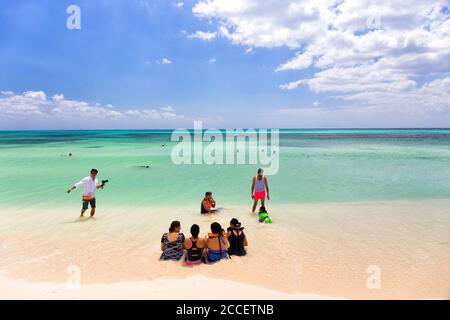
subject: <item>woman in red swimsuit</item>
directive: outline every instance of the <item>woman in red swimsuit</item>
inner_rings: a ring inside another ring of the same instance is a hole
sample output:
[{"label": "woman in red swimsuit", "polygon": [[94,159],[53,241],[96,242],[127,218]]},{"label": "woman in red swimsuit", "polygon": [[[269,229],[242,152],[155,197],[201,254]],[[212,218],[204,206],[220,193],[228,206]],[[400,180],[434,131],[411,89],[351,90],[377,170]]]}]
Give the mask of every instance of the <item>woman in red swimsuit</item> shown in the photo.
[{"label": "woman in red swimsuit", "polygon": [[252,181],[251,196],[254,201],[253,207],[252,209],[252,213],[256,213],[255,212],[258,202],[258,200],[261,200],[261,206],[265,206],[265,201],[266,195],[267,193],[267,199],[270,200],[269,191],[269,189],[267,179],[263,174],[263,169],[259,168],[261,169],[258,169],[257,176],[253,177]]}]

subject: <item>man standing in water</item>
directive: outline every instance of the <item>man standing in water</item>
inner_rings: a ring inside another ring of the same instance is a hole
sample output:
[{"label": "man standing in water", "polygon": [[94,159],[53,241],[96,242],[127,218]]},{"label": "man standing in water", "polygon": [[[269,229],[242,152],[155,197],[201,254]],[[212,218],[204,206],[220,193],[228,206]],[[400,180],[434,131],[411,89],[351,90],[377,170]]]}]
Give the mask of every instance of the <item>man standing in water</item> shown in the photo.
[{"label": "man standing in water", "polygon": [[252,181],[251,196],[254,201],[253,207],[252,209],[252,213],[255,213],[256,208],[258,203],[258,200],[261,200],[261,206],[265,206],[265,201],[266,195],[267,193],[267,200],[270,200],[268,183],[267,179],[263,174],[263,169],[259,168],[261,169],[258,169],[257,176],[253,177]]},{"label": "man standing in water", "polygon": [[67,191],[67,193],[70,193],[77,188],[82,185],[84,186],[82,201],[82,208],[80,217],[84,217],[84,214],[90,204],[91,208],[90,216],[94,218],[96,207],[96,201],[95,194],[97,189],[105,187],[103,183],[99,185],[97,179],[98,169],[92,169],[89,176],[84,178],[73,186],[72,188]]}]

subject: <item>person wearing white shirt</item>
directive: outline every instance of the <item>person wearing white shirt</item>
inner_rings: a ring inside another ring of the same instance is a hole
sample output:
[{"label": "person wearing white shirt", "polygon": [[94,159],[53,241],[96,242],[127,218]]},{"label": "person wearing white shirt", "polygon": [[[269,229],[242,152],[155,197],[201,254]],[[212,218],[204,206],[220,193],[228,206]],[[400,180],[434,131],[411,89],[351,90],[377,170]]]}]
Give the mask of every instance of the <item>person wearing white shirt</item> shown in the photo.
[{"label": "person wearing white shirt", "polygon": [[89,176],[84,178],[73,186],[72,188],[67,191],[67,193],[71,193],[74,190],[83,185],[84,189],[83,191],[81,216],[79,217],[84,217],[84,214],[90,204],[91,210],[90,215],[92,218],[95,214],[96,206],[96,200],[95,196],[96,190],[103,187],[103,185],[99,185],[97,179],[98,169],[92,169]]}]

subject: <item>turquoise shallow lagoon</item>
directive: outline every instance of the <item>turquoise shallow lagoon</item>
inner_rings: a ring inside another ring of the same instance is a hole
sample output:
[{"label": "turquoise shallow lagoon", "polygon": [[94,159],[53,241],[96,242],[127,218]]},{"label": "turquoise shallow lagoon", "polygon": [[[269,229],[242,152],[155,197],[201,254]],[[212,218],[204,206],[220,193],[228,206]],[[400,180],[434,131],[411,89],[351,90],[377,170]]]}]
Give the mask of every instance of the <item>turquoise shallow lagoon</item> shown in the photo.
[{"label": "turquoise shallow lagoon", "polygon": [[[103,206],[126,207],[174,207],[198,205],[205,191],[211,190],[222,206],[250,204],[250,181],[259,165],[175,165],[171,160],[171,151],[176,142],[170,142],[171,130],[147,131],[0,131],[0,207],[27,207],[46,208],[79,206],[79,194],[66,195],[65,191],[94,167],[100,170],[99,179],[109,179],[110,183],[104,191],[99,191],[98,200]],[[272,204],[324,203],[393,200],[450,199],[450,129],[425,129],[309,130],[287,129],[280,131],[280,165],[278,174],[269,177],[272,200]],[[150,165],[148,169],[139,166]],[[63,156],[72,153],[73,157]]]}]

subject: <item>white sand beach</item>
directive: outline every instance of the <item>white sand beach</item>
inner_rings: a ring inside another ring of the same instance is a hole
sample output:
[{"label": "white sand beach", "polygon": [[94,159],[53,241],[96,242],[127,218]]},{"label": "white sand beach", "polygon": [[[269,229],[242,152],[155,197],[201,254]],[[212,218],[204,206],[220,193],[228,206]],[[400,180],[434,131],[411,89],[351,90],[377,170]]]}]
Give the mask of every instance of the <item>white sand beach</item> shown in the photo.
[{"label": "white sand beach", "polygon": [[[332,297],[342,298],[395,299],[447,299],[450,291],[450,201],[430,200],[410,202],[384,202],[295,205],[278,206],[270,209],[274,224],[260,224],[246,207],[227,208],[219,214],[210,216],[200,215],[197,208],[158,208],[123,209],[99,208],[95,219],[78,219],[78,209],[22,210],[12,209],[3,211],[0,217],[0,269],[3,273],[0,289],[0,298],[50,298],[73,299],[134,298],[138,299],[187,298],[194,290],[204,299],[237,298],[235,292],[239,292],[239,298],[285,298],[294,299]],[[232,217],[237,217],[242,221],[250,243],[247,257],[236,257],[216,264],[187,267],[180,262],[160,262],[160,239],[172,220],[181,220],[183,232],[188,235],[191,223],[198,223],[201,228],[201,235],[205,235],[211,222],[218,220],[225,228]],[[370,290],[367,285],[371,266],[376,266],[380,272],[380,288]],[[66,291],[66,284],[73,276],[74,271],[79,270],[80,289]],[[175,296],[171,288],[179,288]]]},{"label": "white sand beach", "polygon": [[[225,300],[241,299],[272,300],[300,299],[305,300],[336,299],[335,297],[328,297],[311,294],[291,294],[226,280],[214,279],[199,275],[183,279],[156,279],[151,281],[129,282],[106,284],[88,284],[77,287],[71,284],[51,283],[35,283],[31,284],[20,280],[16,280],[4,275],[0,277],[0,299],[20,299],[25,300],[29,299],[46,300],[91,299],[124,299],[143,300],[147,299],[158,300],[189,300],[193,299],[212,300],[216,299]],[[213,296],[210,288],[220,288],[220,290],[214,290]]]}]

